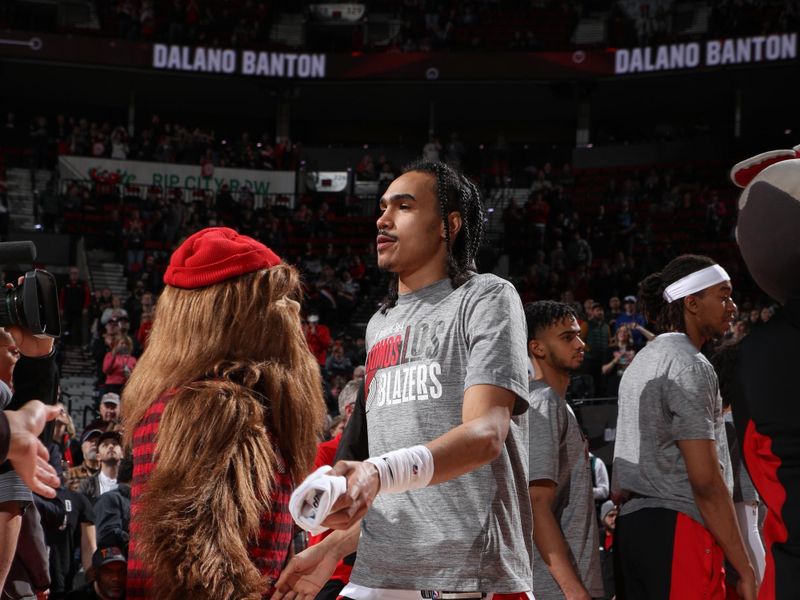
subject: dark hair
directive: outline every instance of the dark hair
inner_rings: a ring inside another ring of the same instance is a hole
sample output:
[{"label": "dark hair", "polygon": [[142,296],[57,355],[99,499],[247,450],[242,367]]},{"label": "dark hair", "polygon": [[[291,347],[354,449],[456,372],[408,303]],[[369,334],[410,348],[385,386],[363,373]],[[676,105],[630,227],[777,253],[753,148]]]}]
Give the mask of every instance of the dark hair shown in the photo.
[{"label": "dark hair", "polygon": [[667,302],[663,295],[664,291],[669,285],[690,274],[716,264],[710,257],[699,255],[686,254],[677,257],[671,261],[660,271],[647,276],[639,285],[639,298],[645,317],[655,324],[659,333],[671,331],[685,331],[684,310],[682,299],[678,299],[672,302]]},{"label": "dark hair", "polygon": [[118,473],[117,478],[118,482],[125,483],[129,483],[132,481],[133,471],[133,458],[131,455],[127,455],[120,461],[118,469]]},{"label": "dark hair", "polygon": [[[440,161],[417,160],[403,168],[403,173],[416,172],[427,173],[434,176],[441,217],[445,228],[445,236],[447,251],[447,274],[454,288],[459,287],[467,281],[476,270],[476,257],[482,241],[484,230],[484,211],[479,190],[463,173]],[[398,291],[398,277],[396,273],[391,279],[388,294],[381,310],[384,314],[397,303]],[[451,238],[448,214],[455,211],[460,212],[462,225],[454,241]]]},{"label": "dark hair", "polygon": [[527,339],[529,342],[536,337],[536,334],[549,327],[567,318],[571,317],[577,320],[578,316],[574,308],[566,303],[547,300],[529,303],[524,306],[527,328]]}]

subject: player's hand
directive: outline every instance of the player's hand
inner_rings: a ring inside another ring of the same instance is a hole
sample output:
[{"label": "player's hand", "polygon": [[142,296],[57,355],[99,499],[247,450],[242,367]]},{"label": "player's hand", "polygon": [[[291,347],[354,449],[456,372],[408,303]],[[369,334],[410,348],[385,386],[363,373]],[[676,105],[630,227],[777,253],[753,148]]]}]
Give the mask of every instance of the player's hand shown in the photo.
[{"label": "player's hand", "polygon": [[269,600],[312,600],[332,576],[338,562],[338,558],[335,553],[326,549],[324,542],[308,548],[293,557],[283,570],[276,584],[276,590]]},{"label": "player's hand", "polygon": [[39,337],[32,334],[29,330],[16,326],[9,326],[5,329],[12,337],[19,351],[23,356],[35,358],[49,355],[53,349],[54,339],[46,336]]},{"label": "player's hand", "polygon": [[[29,331],[18,326],[10,326],[5,329],[13,338],[16,346],[22,355],[28,357],[38,357],[48,355],[52,350],[54,343],[53,338],[44,336],[40,337],[36,337]],[[18,286],[24,282],[24,275],[18,278]],[[13,287],[11,284],[6,284],[7,289]]]},{"label": "player's hand", "polygon": [[49,455],[47,450],[37,437],[42,431],[46,422],[55,419],[62,409],[57,406],[47,406],[37,400],[32,400],[16,411],[6,411],[10,430],[10,441],[8,457],[15,471],[26,485],[35,493],[48,498],[53,498],[56,494],[55,490],[60,486],[60,480],[55,470],[48,462]]},{"label": "player's hand", "polygon": [[756,576],[754,570],[751,568],[750,572],[745,574],[745,577],[740,574],[740,578],[737,584],[737,591],[738,595],[741,600],[757,600],[758,592],[758,585]]},{"label": "player's hand", "polygon": [[323,521],[322,525],[334,529],[348,529],[363,517],[371,505],[380,488],[380,480],[377,467],[369,462],[339,461],[328,474],[332,476],[345,476],[347,481],[347,487],[345,492],[334,504],[328,517]]}]

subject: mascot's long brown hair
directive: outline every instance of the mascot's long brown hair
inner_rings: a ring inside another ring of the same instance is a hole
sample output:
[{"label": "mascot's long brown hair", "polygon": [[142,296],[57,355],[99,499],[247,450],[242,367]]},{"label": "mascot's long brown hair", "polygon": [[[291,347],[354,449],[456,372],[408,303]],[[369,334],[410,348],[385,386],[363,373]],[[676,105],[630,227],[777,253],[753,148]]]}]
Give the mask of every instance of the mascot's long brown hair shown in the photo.
[{"label": "mascot's long brown hair", "polygon": [[[300,322],[301,283],[296,269],[279,261],[273,266],[200,287],[167,285],[158,302],[148,345],[124,391],[123,412],[127,445],[134,443],[134,431],[156,401],[170,394],[158,427],[155,449],[155,465],[139,498],[133,498],[138,507],[134,517],[137,556],[149,572],[151,590],[147,596],[161,600],[261,598],[273,582],[265,580],[247,552],[257,538],[263,514],[270,510],[270,498],[278,471],[284,465],[298,483],[313,467],[317,438],[325,416],[319,367],[306,345]],[[256,242],[221,227],[225,236]]]}]

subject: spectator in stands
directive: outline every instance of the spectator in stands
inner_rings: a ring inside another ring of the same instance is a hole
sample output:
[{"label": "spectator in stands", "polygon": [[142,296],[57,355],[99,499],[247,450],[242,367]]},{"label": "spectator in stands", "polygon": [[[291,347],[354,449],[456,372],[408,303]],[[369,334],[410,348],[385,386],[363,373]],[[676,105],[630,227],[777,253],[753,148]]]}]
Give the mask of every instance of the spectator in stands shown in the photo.
[{"label": "spectator in stands", "polygon": [[603,460],[590,452],[589,455],[592,474],[593,496],[595,503],[602,503],[608,499],[609,495],[609,479],[607,469]]},{"label": "spectator in stands", "polygon": [[591,266],[592,260],[592,249],[587,241],[583,239],[579,230],[575,230],[572,235],[572,239],[569,244],[566,251],[568,264],[571,269],[575,269],[581,266],[586,267]]},{"label": "spectator in stands", "polygon": [[121,460],[117,475],[118,487],[100,496],[94,507],[97,536],[97,545],[101,547],[108,546],[119,546],[127,556],[129,535],[131,490],[130,485],[133,469],[133,462],[131,457],[126,457]]},{"label": "spectator in stands", "polygon": [[[102,290],[96,289],[92,295],[90,301],[89,312],[90,330],[92,335],[95,339],[102,334],[102,327],[100,324],[100,318],[105,307],[100,305],[103,303]],[[101,330],[97,330],[99,326]]]},{"label": "spectator in stands", "polygon": [[610,396],[616,397],[621,379],[624,372],[630,364],[634,357],[636,352],[635,348],[632,342],[631,330],[631,326],[627,324],[623,324],[617,327],[615,335],[615,343],[610,349],[610,360],[602,366],[602,374],[605,378],[605,393]]},{"label": "spectator in stands", "polygon": [[95,428],[87,428],[81,437],[81,449],[83,457],[82,463],[69,469],[65,478],[67,488],[74,491],[78,491],[83,480],[87,479],[99,472],[100,466],[97,456],[97,442],[103,430]]},{"label": "spectator in stands", "polygon": [[435,162],[439,161],[439,158],[442,147],[437,136],[432,132],[430,132],[428,142],[423,147],[422,151],[423,159],[426,161]]},{"label": "spectator in stands", "polygon": [[111,352],[116,343],[119,332],[119,320],[115,318],[109,321],[105,326],[105,331],[100,337],[92,342],[91,352],[97,366],[97,380],[98,386],[104,385],[106,377],[103,367],[104,359],[107,353]]},{"label": "spectator in stands", "polygon": [[622,304],[618,296],[613,296],[609,298],[608,304],[609,308],[608,315],[608,322],[613,332],[616,328],[616,321],[622,313]]},{"label": "spectator in stands", "polygon": [[127,268],[130,270],[140,267],[144,260],[144,245],[145,239],[144,224],[140,217],[140,213],[138,209],[132,209],[129,217],[123,224],[123,235],[124,243],[127,249]]},{"label": "spectator in stands", "polygon": [[543,193],[541,194],[550,193],[553,189],[553,184],[547,173],[544,169],[539,169],[536,173],[536,177],[531,186],[531,192],[534,193]]},{"label": "spectator in stands", "polygon": [[319,323],[319,317],[316,313],[311,313],[303,324],[303,329],[309,348],[314,355],[321,368],[325,368],[327,357],[327,352],[332,340],[329,329],[326,325]]},{"label": "spectator in stands", "polygon": [[769,322],[773,315],[773,309],[769,306],[765,306],[760,310],[759,314],[760,324],[763,325]]},{"label": "spectator in stands", "polygon": [[736,342],[740,341],[749,333],[750,329],[750,325],[749,321],[745,318],[740,318],[734,325],[732,329],[731,342]]},{"label": "spectator in stands", "polygon": [[92,569],[95,575],[95,579],[84,587],[68,595],[66,600],[121,600],[125,598],[127,567],[127,561],[121,549],[116,547],[109,548],[98,548],[92,556]]},{"label": "spectator in stands", "polygon": [[49,134],[47,124],[47,118],[40,115],[35,118],[31,125],[29,136],[31,144],[31,165],[33,169],[42,169],[48,167],[48,142]]},{"label": "spectator in stands", "polygon": [[123,457],[121,434],[115,431],[107,431],[98,438],[98,449],[97,454],[101,467],[99,472],[86,479],[80,484],[79,491],[87,496],[92,505],[96,504],[98,498],[105,493],[117,489],[118,485],[117,481],[120,463]]},{"label": "spectator in stands", "polygon": [[625,252],[626,256],[632,254],[633,250],[634,235],[633,234],[636,228],[636,224],[633,215],[630,210],[629,200],[625,199],[621,202],[620,210],[617,215],[617,223],[616,236],[618,240],[617,247]]},{"label": "spectator in stands", "polygon": [[532,223],[534,236],[532,240],[535,250],[542,250],[545,244],[547,224],[549,219],[550,207],[544,198],[544,194],[540,192],[532,193],[526,206],[527,219]]},{"label": "spectator in stands", "polygon": [[101,316],[101,322],[104,326],[109,320],[116,317],[118,319],[123,316],[128,317],[128,313],[122,306],[121,298],[117,294],[112,295],[111,306],[104,310]]},{"label": "spectator in stands", "polygon": [[608,500],[601,505],[600,515],[600,519],[602,527],[601,534],[600,556],[603,581],[604,593],[603,600],[612,600],[615,596],[615,590],[613,560],[613,547],[615,526],[618,513],[618,508],[612,500]]},{"label": "spectator in stands", "polygon": [[60,489],[56,499],[47,501],[35,496],[37,507],[42,516],[46,544],[49,548],[50,600],[63,600],[83,576],[80,571],[88,572],[91,566],[91,557],[97,547],[93,512],[91,504],[84,494],[68,489]]},{"label": "spectator in stands", "polygon": [[609,342],[611,336],[609,327],[605,320],[603,306],[597,302],[592,302],[588,312],[589,318],[587,323],[586,344],[583,367],[586,373],[592,376],[595,386],[595,390],[601,391],[601,370],[608,354]]},{"label": "spectator in stands", "polygon": [[[342,424],[344,428],[352,415],[359,389],[359,386],[363,386],[363,380],[354,380],[348,382],[341,391],[338,396],[339,415],[343,418]],[[328,441],[318,444],[315,462],[315,468],[326,465],[333,465],[337,447],[341,438],[341,433]]]},{"label": "spectator in stands", "polygon": [[553,250],[551,251],[550,258],[551,274],[554,272],[560,274],[566,270],[566,264],[567,260],[562,241],[559,239],[555,241]]},{"label": "spectator in stands", "polygon": [[356,173],[359,180],[368,181],[374,181],[378,179],[378,174],[376,171],[372,156],[368,154],[365,154],[356,167]]},{"label": "spectator in stands", "polygon": [[150,301],[143,297],[142,306],[142,312],[140,324],[137,330],[136,337],[142,349],[142,353],[146,349],[149,335],[153,325],[154,311],[152,296],[150,296]]},{"label": "spectator in stands", "polygon": [[[351,361],[354,365],[363,366],[366,362],[366,350],[364,337],[356,337],[349,349],[349,354]],[[355,378],[356,374],[354,373],[353,377]]]},{"label": "spectator in stands", "polygon": [[355,280],[349,271],[343,270],[340,276],[337,302],[339,309],[341,320],[345,322],[349,320],[350,316],[357,305],[360,291],[360,284]]},{"label": "spectator in stands", "polygon": [[75,346],[80,346],[86,339],[84,331],[89,309],[91,296],[88,284],[80,278],[79,268],[73,265],[69,270],[69,280],[60,290],[60,305],[62,312],[63,331],[68,343]]},{"label": "spectator in stands", "polygon": [[615,319],[615,325],[616,329],[626,325],[628,326],[632,337],[633,345],[637,350],[642,348],[646,341],[653,338],[653,334],[648,331],[644,328],[646,321],[643,315],[636,311],[636,306],[637,300],[635,296],[629,295],[623,299],[623,306],[624,312]]},{"label": "spectator in stands", "polygon": [[131,338],[127,336],[120,335],[111,351],[106,354],[103,360],[103,372],[105,375],[104,391],[120,394],[136,364],[137,360],[132,354],[133,346]]},{"label": "spectator in stands", "polygon": [[110,142],[111,148],[110,157],[114,159],[124,160],[128,157],[129,147],[127,141],[128,135],[122,127],[117,127],[112,133]]},{"label": "spectator in stands", "polygon": [[56,470],[60,477],[72,466],[71,446],[70,442],[75,433],[74,425],[63,403],[59,401],[55,404],[61,410],[53,423],[52,440],[48,446],[48,451],[50,454],[50,463]]},{"label": "spectator in stands", "polygon": [[120,397],[118,393],[112,392],[106,392],[101,398],[99,409],[100,416],[88,425],[86,429],[99,429],[104,432],[117,430],[120,420]]},{"label": "spectator in stands", "polygon": [[134,289],[126,301],[124,306],[129,316],[132,331],[137,331],[141,317],[141,299],[145,292],[145,287],[144,282],[140,280],[136,280],[133,285]]},{"label": "spectator in stands", "polygon": [[326,364],[326,371],[329,376],[341,375],[346,380],[351,377],[353,369],[353,365],[350,360],[345,354],[343,345],[340,343],[336,343],[331,354],[327,359]]},{"label": "spectator in stands", "polygon": [[452,167],[460,170],[462,167],[463,160],[466,153],[466,149],[461,141],[458,133],[454,131],[450,135],[449,141],[446,146],[445,151],[445,161]]},{"label": "spectator in stands", "polygon": [[128,338],[131,342],[131,355],[138,360],[143,350],[137,338],[131,336],[131,323],[127,316],[122,316],[119,320],[120,332],[119,334],[121,338]]},{"label": "spectator in stands", "polygon": [[156,257],[152,254],[148,254],[145,259],[145,263],[141,272],[139,275],[139,279],[144,282],[146,290],[154,294],[158,294],[161,289],[162,270],[156,263]]}]

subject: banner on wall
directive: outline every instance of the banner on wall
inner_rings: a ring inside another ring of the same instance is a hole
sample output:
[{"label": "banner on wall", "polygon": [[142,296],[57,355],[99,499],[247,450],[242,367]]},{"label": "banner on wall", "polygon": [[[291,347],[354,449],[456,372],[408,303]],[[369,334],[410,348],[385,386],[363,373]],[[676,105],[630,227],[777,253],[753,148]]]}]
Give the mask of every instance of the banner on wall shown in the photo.
[{"label": "banner on wall", "polygon": [[177,188],[206,190],[218,193],[225,185],[234,194],[247,188],[257,196],[278,195],[294,196],[295,191],[295,173],[291,171],[273,171],[227,168],[215,168],[211,176],[204,176],[200,165],[189,165],[121,160],[106,158],[67,156],[60,156],[59,161],[59,174],[61,178],[67,179],[112,181],[122,185],[146,185],[164,188]]},{"label": "banner on wall", "polygon": [[161,72],[301,80],[342,80],[465,81],[474,80],[543,81],[603,78],[664,72],[690,71],[797,63],[798,59],[798,34],[792,32],[737,38],[717,39],[638,47],[545,52],[418,52],[402,53],[380,52],[313,53],[193,46],[46,34],[34,34],[12,31],[0,35],[0,58],[150,70]]},{"label": "banner on wall", "polygon": [[710,40],[703,42],[693,42],[634,48],[623,48],[615,50],[614,73],[620,75],[666,71],[702,69],[730,65],[744,65],[757,63],[796,60],[798,56],[798,46],[797,33],[766,35],[730,39]]}]

